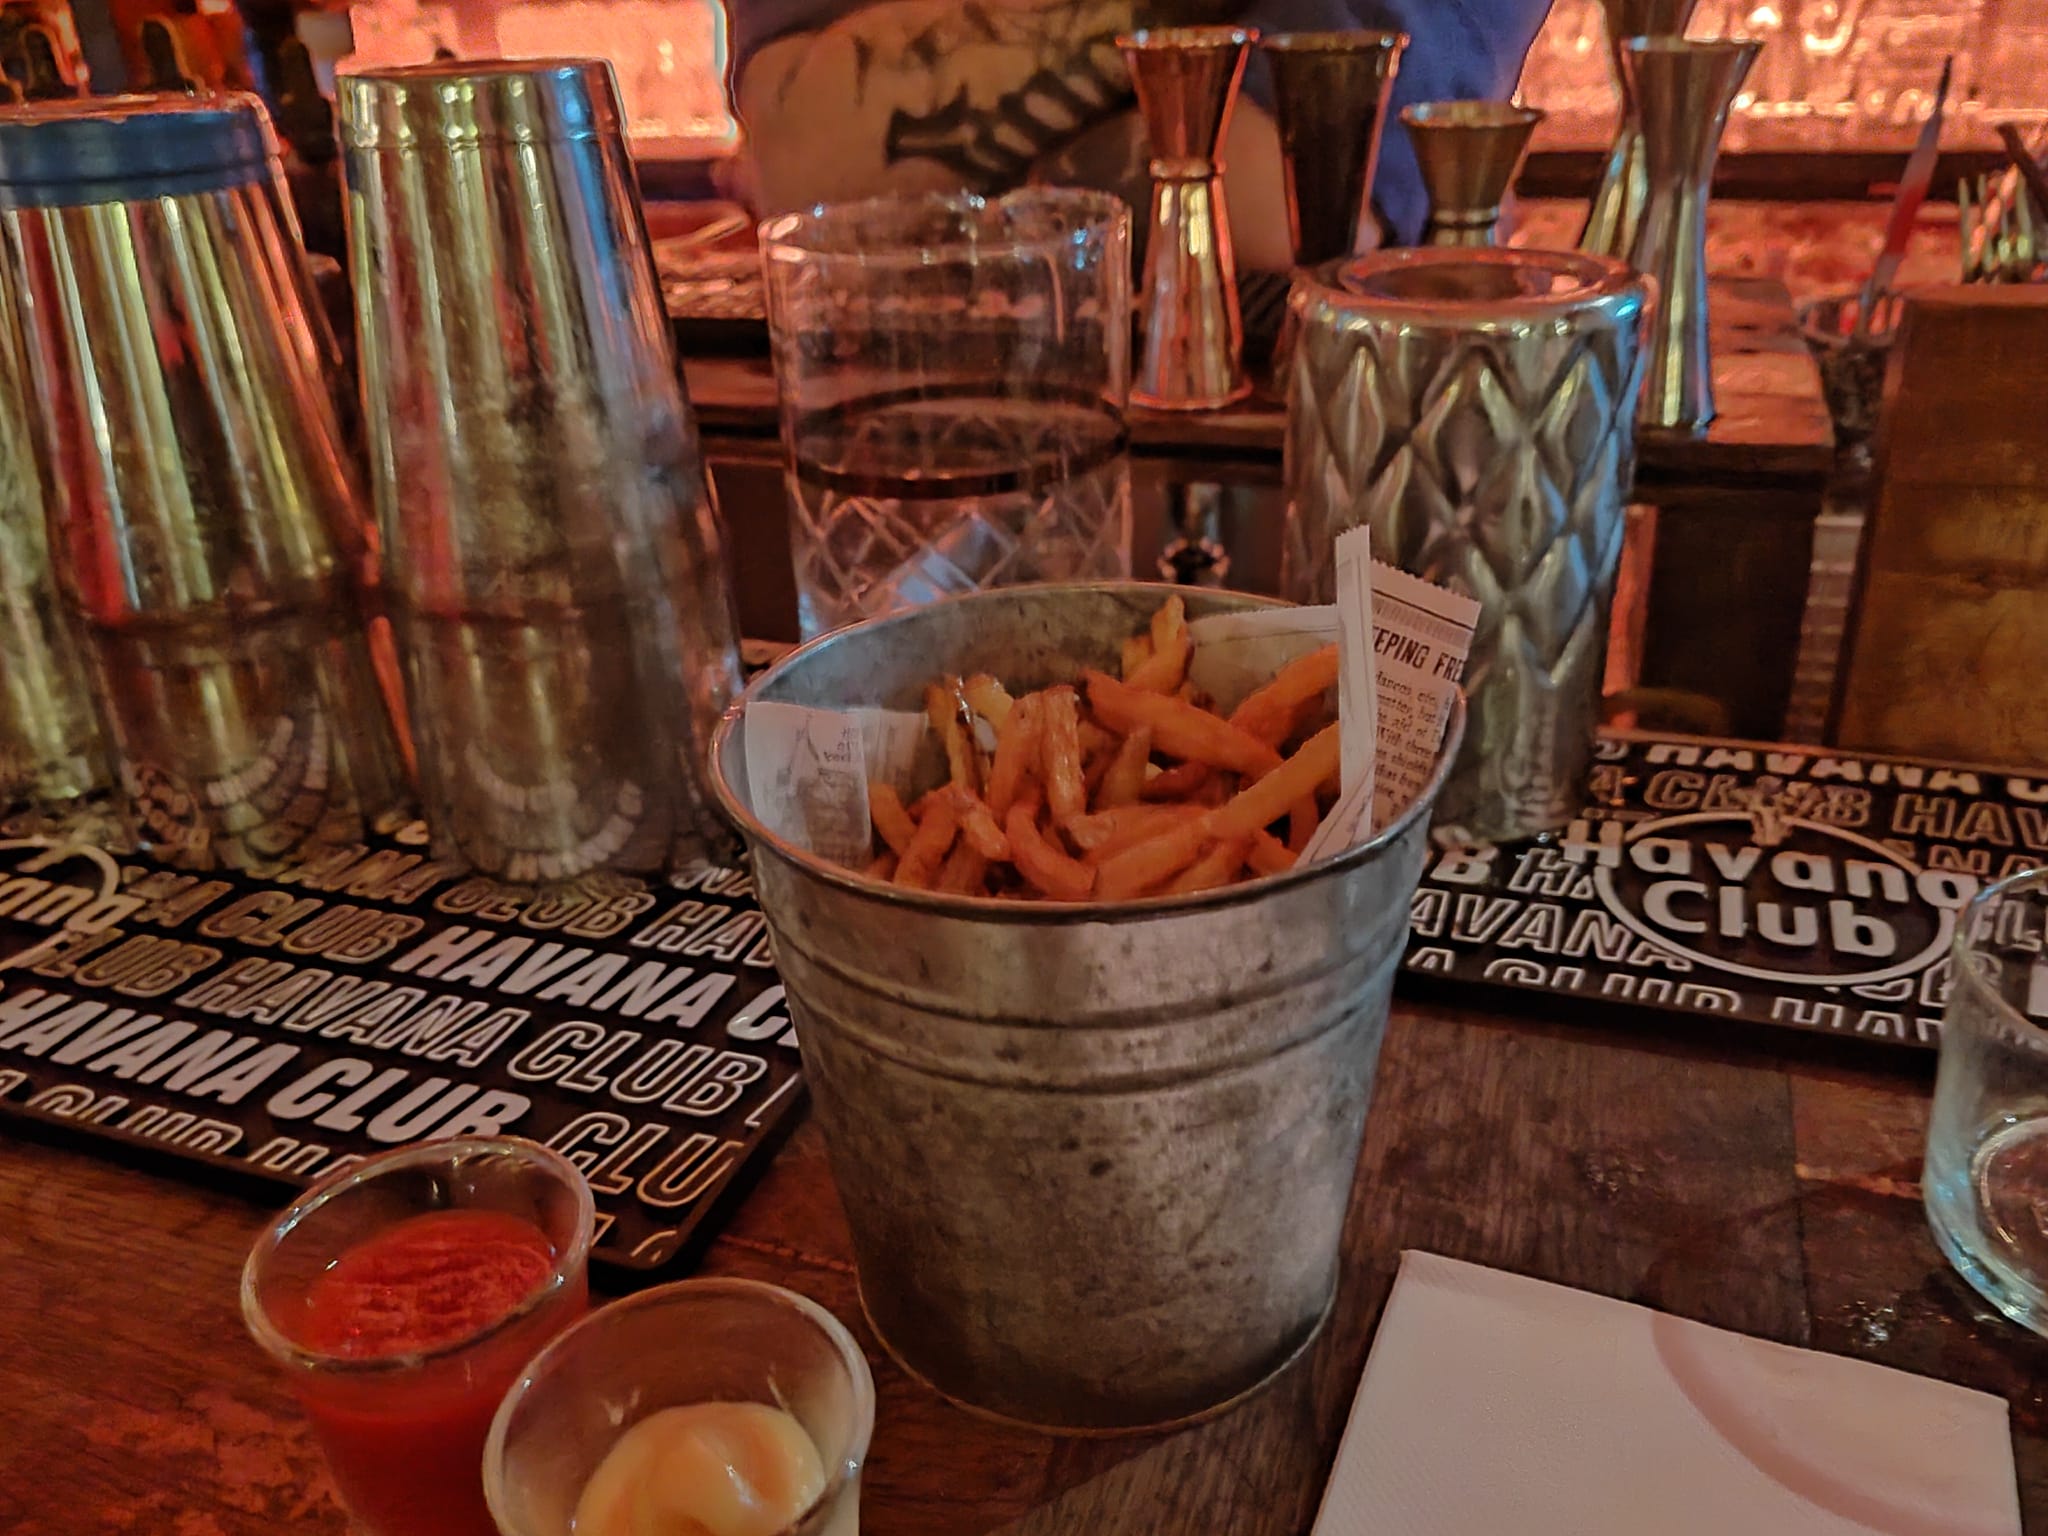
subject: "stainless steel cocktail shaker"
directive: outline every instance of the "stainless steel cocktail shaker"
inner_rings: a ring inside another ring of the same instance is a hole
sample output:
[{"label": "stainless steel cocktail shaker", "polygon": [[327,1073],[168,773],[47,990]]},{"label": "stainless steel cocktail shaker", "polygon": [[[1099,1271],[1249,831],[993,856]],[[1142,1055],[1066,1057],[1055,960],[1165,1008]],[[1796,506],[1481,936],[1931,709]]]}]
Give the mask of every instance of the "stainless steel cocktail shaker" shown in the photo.
[{"label": "stainless steel cocktail shaker", "polygon": [[509,881],[562,880],[600,867],[652,872],[703,851],[722,831],[699,784],[709,734],[737,682],[736,641],[717,519],[706,489],[623,138],[623,116],[609,65],[591,60],[426,65],[343,77],[340,94],[364,407],[378,520],[388,542],[391,588],[435,849]]},{"label": "stainless steel cocktail shaker", "polygon": [[51,567],[78,624],[135,841],[189,867],[265,867],[319,844],[360,838],[367,818],[403,797],[403,773],[381,691],[359,585],[373,576],[374,546],[342,451],[321,363],[320,315],[304,305],[303,252],[281,218],[281,172],[262,107],[252,96],[187,99],[137,97],[54,102],[0,114],[0,249],[36,402],[27,417],[41,444]]}]

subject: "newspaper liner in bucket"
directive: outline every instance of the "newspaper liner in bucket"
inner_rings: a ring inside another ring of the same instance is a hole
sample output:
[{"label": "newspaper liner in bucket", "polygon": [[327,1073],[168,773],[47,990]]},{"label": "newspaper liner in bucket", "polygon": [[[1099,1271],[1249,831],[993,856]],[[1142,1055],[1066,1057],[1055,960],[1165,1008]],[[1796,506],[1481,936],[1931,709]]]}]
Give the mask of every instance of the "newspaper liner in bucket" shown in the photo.
[{"label": "newspaper liner in bucket", "polygon": [[[1334,641],[1339,643],[1338,721],[1342,764],[1339,797],[1300,859],[1303,865],[1340,854],[1394,821],[1428,781],[1459,684],[1479,611],[1478,603],[1370,559],[1367,529],[1360,526],[1336,540],[1338,603],[1329,606],[1269,608],[1191,620],[1189,682],[1213,698],[1224,716],[1289,662]],[[863,707],[840,711],[761,700],[746,705],[746,765],[751,808],[770,832],[823,857],[857,867],[870,859],[873,834],[867,796],[870,783],[889,783],[906,798],[945,775],[922,713]],[[934,681],[944,671],[946,658],[933,658]]]}]

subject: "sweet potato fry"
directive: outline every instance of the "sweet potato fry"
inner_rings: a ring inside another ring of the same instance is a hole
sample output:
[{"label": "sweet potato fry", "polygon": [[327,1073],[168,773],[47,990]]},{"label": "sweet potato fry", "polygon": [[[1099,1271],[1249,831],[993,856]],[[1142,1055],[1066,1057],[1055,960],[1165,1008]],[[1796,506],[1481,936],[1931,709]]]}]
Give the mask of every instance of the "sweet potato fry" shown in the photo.
[{"label": "sweet potato fry", "polygon": [[1193,646],[1185,620],[1185,605],[1179,595],[1169,598],[1154,615],[1150,627],[1151,655],[1136,668],[1126,670],[1124,680],[1129,686],[1163,694],[1176,693],[1183,685]]},{"label": "sweet potato fry", "polygon": [[1143,895],[1173,878],[1195,861],[1210,840],[1210,825],[1214,812],[1183,821],[1102,860],[1095,870],[1097,899],[1108,901],[1128,899]]},{"label": "sweet potato fry", "polygon": [[950,796],[926,797],[929,802],[910,844],[900,857],[892,882],[898,886],[916,888],[930,888],[942,860],[952,846],[958,830],[957,814]]},{"label": "sweet potato fry", "polygon": [[889,849],[899,857],[907,851],[917,831],[916,823],[904,806],[896,790],[886,783],[876,783],[869,786],[869,804],[871,823]]},{"label": "sweet potato fry", "polygon": [[1031,694],[1018,701],[998,731],[998,738],[987,785],[986,803],[999,822],[1004,818],[1041,753],[1041,722],[1040,695]]},{"label": "sweet potato fry", "polygon": [[1026,882],[1041,893],[1056,900],[1079,901],[1090,899],[1096,882],[1096,872],[1071,857],[1048,840],[1037,826],[1038,801],[1033,792],[1012,803],[1005,824],[1015,866]]},{"label": "sweet potato fry", "polygon": [[1123,739],[1111,761],[1093,802],[1097,811],[1138,803],[1142,797],[1151,750],[1151,732],[1149,727],[1141,726]]},{"label": "sweet potato fry", "polygon": [[1304,655],[1287,664],[1271,681],[1245,698],[1230,717],[1231,725],[1276,748],[1294,730],[1300,710],[1336,685],[1338,674],[1337,648],[1334,643]]},{"label": "sweet potato fry", "polygon": [[1313,793],[1296,801],[1289,811],[1286,847],[1297,856],[1307,847],[1321,818]]},{"label": "sweet potato fry", "polygon": [[1214,844],[1193,863],[1167,884],[1166,894],[1188,894],[1208,890],[1228,883],[1235,879],[1245,862],[1250,839],[1234,839]]},{"label": "sweet potato fry", "polygon": [[1277,838],[1263,830],[1254,834],[1247,848],[1246,859],[1249,866],[1258,874],[1267,875],[1283,872],[1294,867],[1298,856]]},{"label": "sweet potato fry", "polygon": [[1061,825],[1086,811],[1087,800],[1076,698],[1071,687],[1059,686],[1042,691],[1043,722],[1042,770],[1046,800],[1055,822]]},{"label": "sweet potato fry", "polygon": [[972,846],[985,861],[1009,861],[1012,855],[1008,840],[988,805],[979,797],[956,786],[949,786],[951,799],[964,842]]},{"label": "sweet potato fry", "polygon": [[981,786],[976,750],[964,718],[967,708],[958,679],[949,677],[941,684],[930,685],[926,691],[926,712],[929,723],[944,744],[951,783],[979,794]]},{"label": "sweet potato fry", "polygon": [[1127,639],[1122,643],[1120,674],[1127,680],[1151,658],[1152,644],[1149,634],[1138,634]]},{"label": "sweet potato fry", "polygon": [[1213,776],[1214,770],[1204,763],[1188,762],[1148,775],[1140,791],[1141,798],[1146,801],[1170,802],[1184,800],[1198,792]]},{"label": "sweet potato fry", "polygon": [[984,894],[984,883],[990,861],[974,846],[964,838],[955,845],[941,869],[934,889],[951,894],[974,895]]},{"label": "sweet potato fry", "polygon": [[962,695],[971,710],[999,730],[1014,706],[1014,700],[998,680],[987,674],[977,674],[966,679],[962,686]]},{"label": "sweet potato fry", "polygon": [[1306,795],[1312,795],[1325,778],[1337,772],[1341,761],[1339,727],[1334,723],[1320,731],[1275,770],[1238,792],[1225,806],[1211,813],[1212,834],[1220,839],[1247,837],[1286,815],[1294,802]]},{"label": "sweet potato fry", "polygon": [[1281,759],[1272,746],[1239,730],[1217,716],[1175,697],[1145,692],[1095,670],[1084,674],[1093,711],[1111,728],[1128,734],[1142,724],[1151,728],[1156,749],[1170,757],[1207,763],[1256,778],[1277,768]]},{"label": "sweet potato fry", "polygon": [[871,880],[886,882],[893,876],[897,863],[897,856],[894,852],[884,851],[873,859],[861,872],[864,877]]}]

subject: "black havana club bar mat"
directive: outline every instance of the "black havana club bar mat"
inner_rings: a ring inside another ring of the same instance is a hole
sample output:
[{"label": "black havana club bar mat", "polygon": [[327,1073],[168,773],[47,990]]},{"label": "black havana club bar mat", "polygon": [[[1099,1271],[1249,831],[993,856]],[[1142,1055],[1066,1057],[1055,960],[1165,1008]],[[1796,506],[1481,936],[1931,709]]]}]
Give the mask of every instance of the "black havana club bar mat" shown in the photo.
[{"label": "black havana club bar mat", "polygon": [[130,1144],[151,1159],[208,1166],[289,1190],[400,1142],[462,1134],[516,1133],[555,1147],[583,1169],[597,1197],[598,1260],[639,1271],[689,1253],[770,1155],[801,1104],[799,1057],[746,873],[716,868],[675,887],[610,876],[551,893],[498,885],[431,860],[418,827],[312,859],[274,879],[186,874],[45,834],[20,817],[0,824],[0,1112]]},{"label": "black havana club bar mat", "polygon": [[1560,834],[1492,849],[1435,849],[1415,898],[1405,971],[1464,985],[1708,1016],[1921,1049],[1936,1047],[1949,976],[1948,948],[1962,907],[1985,882],[2048,862],[2048,777],[1809,748],[1632,735],[1602,738],[1590,772],[1585,818]]},{"label": "black havana club bar mat", "polygon": [[[585,1170],[598,1199],[599,1260],[648,1271],[692,1253],[772,1154],[803,1100],[794,1036],[745,871],[713,869],[672,887],[616,876],[553,892],[503,886],[432,861],[417,826],[307,862],[274,879],[186,874],[51,835],[21,817],[0,821],[0,1113],[289,1190],[389,1146],[426,1137],[504,1131],[552,1144]],[[1608,737],[1599,744],[1584,820],[1563,833],[1498,849],[1436,849],[1414,899],[1408,974],[1504,1005],[1539,996],[1805,1031],[1922,1050],[1936,1045],[1957,913],[1983,882],[2048,860],[2048,778],[1809,749],[1662,737]]]}]

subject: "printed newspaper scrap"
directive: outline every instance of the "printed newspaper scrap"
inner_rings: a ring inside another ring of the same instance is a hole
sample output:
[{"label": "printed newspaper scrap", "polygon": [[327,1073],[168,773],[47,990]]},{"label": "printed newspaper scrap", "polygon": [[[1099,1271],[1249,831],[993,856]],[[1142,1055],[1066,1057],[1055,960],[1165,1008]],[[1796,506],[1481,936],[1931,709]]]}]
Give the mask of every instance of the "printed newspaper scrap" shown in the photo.
[{"label": "printed newspaper scrap", "polygon": [[[1329,606],[1264,608],[1191,620],[1186,628],[1194,646],[1187,679],[1226,714],[1289,662],[1336,640],[1340,647],[1337,710],[1341,748],[1340,796],[1301,858],[1304,863],[1325,859],[1368,840],[1410,805],[1429,779],[1463,672],[1480,604],[1371,559],[1366,528],[1341,534],[1336,544],[1338,602]],[[869,859],[872,835],[867,792],[870,783],[888,783],[908,800],[944,769],[929,749],[923,713],[869,708],[830,710],[759,700],[746,705],[747,786],[755,813],[775,834],[839,863],[859,866]]]}]

